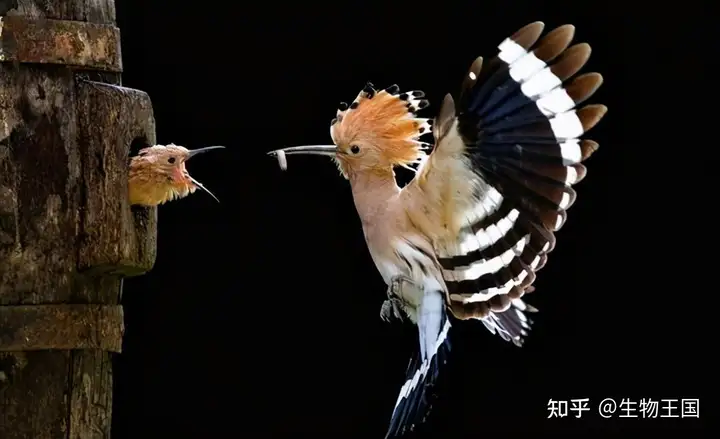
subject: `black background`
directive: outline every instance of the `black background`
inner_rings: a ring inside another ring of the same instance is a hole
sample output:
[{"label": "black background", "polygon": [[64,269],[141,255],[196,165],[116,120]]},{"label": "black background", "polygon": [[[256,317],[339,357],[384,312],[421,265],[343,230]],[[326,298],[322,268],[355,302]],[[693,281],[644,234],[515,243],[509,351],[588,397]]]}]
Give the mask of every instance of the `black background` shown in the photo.
[{"label": "black background", "polygon": [[662,121],[637,122],[649,109],[634,102],[647,87],[638,49],[650,39],[651,19],[618,13],[615,8],[589,7],[589,2],[560,3],[495,1],[436,4],[393,2],[377,8],[343,2],[301,5],[179,2],[120,0],[117,7],[124,62],[123,85],[148,92],[153,101],[159,144],[174,142],[192,148],[220,144],[229,148],[190,161],[189,171],[220,198],[220,205],[202,192],[159,208],[158,257],[151,273],[125,281],[126,338],[115,365],[114,438],[175,437],[383,437],[416,337],[414,327],[382,323],[378,314],[386,289],[368,254],[348,185],[328,159],[292,157],[285,174],[265,152],[285,146],[330,142],[329,124],[340,101],[351,101],[368,79],[381,88],[397,82],[403,90],[423,89],[432,104],[423,114],[433,117],[445,92],[457,92],[462,77],[476,56],[493,57],[500,41],[528,22],[543,20],[549,29],[568,22],[577,26],[576,42],[589,41],[594,51],[585,71],[601,71],[606,82],[592,100],[609,106],[608,115],[589,135],[602,146],[588,162],[589,176],[577,186],[578,196],[547,265],[540,273],[529,301],[540,309],[532,335],[521,350],[491,334],[478,321],[457,327],[453,354],[426,437],[475,437],[514,433],[543,434],[664,430],[678,437],[700,429],[700,421],[689,419],[602,419],[594,411],[578,419],[546,419],[548,399],[590,398],[593,409],[602,398],[699,398],[702,384],[696,330],[685,322],[696,306],[665,310],[676,286],[653,275],[676,270],[663,262],[663,245],[647,246],[653,232],[644,230],[649,198],[640,193],[643,141],[638,128]]}]

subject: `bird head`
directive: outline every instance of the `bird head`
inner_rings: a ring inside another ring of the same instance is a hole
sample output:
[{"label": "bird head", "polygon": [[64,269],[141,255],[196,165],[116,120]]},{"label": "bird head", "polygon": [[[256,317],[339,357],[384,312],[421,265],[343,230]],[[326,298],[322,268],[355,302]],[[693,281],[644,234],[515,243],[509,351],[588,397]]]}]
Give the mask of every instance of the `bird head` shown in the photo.
[{"label": "bird head", "polygon": [[329,156],[334,159],[342,175],[348,179],[357,174],[367,172],[386,172],[396,166],[408,167],[421,161],[429,145],[418,140],[423,135],[430,132],[430,120],[416,117],[417,111],[428,106],[428,100],[422,99],[425,93],[418,91],[401,93],[398,86],[394,85],[380,91],[375,90],[369,82],[350,105],[342,102],[331,124],[330,133],[334,145],[319,145],[290,147],[270,152],[269,154],[280,156],[295,154],[308,154]]},{"label": "bird head", "polygon": [[131,205],[155,206],[176,199],[185,197],[200,188],[217,200],[217,198],[199,182],[190,175],[186,168],[186,162],[195,155],[215,149],[224,148],[223,146],[214,146],[192,150],[173,144],[157,145],[141,149],[136,157],[131,158],[129,176],[129,197]]}]

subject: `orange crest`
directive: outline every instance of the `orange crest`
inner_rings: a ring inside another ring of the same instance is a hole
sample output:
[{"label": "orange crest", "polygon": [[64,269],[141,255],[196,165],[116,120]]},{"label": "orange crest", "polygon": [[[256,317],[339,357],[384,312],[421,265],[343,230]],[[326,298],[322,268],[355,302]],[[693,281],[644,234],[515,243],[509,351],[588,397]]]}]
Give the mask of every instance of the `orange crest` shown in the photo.
[{"label": "orange crest", "polygon": [[422,91],[415,91],[400,93],[397,84],[377,92],[369,82],[349,106],[342,101],[335,117],[331,123],[331,137],[337,146],[346,146],[358,141],[368,143],[376,147],[390,164],[404,167],[418,162],[426,155],[424,150],[429,149],[430,145],[417,139],[431,132],[430,119],[416,117],[416,113],[429,105]]}]

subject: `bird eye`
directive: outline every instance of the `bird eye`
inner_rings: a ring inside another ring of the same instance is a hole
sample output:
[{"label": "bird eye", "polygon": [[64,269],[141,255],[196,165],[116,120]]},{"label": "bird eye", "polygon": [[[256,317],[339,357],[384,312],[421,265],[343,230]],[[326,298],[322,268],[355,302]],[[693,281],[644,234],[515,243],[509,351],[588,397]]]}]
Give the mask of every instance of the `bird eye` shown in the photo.
[{"label": "bird eye", "polygon": [[353,145],[350,147],[350,151],[354,154],[358,154],[360,151],[360,147],[357,145]]},{"label": "bird eye", "polygon": [[168,159],[168,163],[173,164],[174,164],[176,160],[175,157],[169,157]]}]

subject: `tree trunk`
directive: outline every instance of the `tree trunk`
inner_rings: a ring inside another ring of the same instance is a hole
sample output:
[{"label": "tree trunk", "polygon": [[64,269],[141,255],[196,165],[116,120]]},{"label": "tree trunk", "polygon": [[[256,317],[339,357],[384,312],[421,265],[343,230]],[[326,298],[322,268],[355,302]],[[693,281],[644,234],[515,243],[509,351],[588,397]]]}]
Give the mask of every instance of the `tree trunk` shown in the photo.
[{"label": "tree trunk", "polygon": [[110,437],[112,398],[112,352],[120,352],[123,324],[119,301],[122,277],[143,274],[155,264],[157,209],[130,209],[127,194],[128,156],[131,144],[155,144],[155,129],[151,102],[146,93],[120,87],[121,57],[119,31],[115,26],[115,0],[0,0],[0,439],[85,439]]}]

